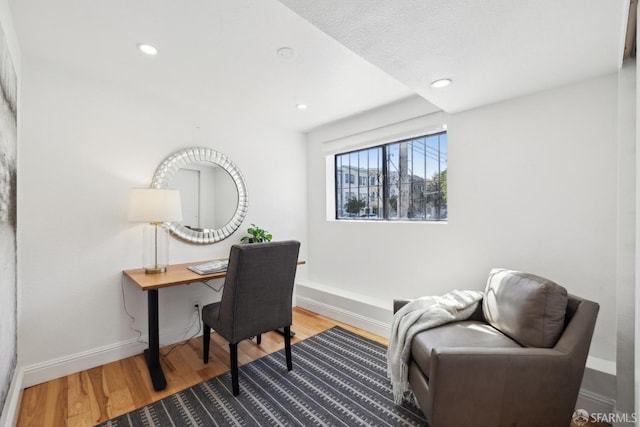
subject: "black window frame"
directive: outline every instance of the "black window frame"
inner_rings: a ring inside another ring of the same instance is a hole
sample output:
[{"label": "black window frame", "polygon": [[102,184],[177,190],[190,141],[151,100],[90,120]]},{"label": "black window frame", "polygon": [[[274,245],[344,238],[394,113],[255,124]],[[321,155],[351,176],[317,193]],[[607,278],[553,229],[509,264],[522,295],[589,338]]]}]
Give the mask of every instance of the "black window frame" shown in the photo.
[{"label": "black window frame", "polygon": [[[448,136],[447,130],[386,143],[361,149],[334,154],[334,174],[335,178],[334,193],[335,207],[333,217],[337,220],[413,221],[426,222],[444,222],[448,221],[447,181]],[[395,147],[405,155],[410,146],[411,168],[407,162],[404,167],[399,165],[389,174],[389,161],[396,153],[390,153]],[[368,159],[366,167],[360,165],[361,155],[369,156],[373,150],[379,150],[377,167],[370,168]],[[413,175],[415,153],[424,157],[423,176]],[[355,206],[351,205],[352,212],[344,212],[348,209],[345,197],[350,194],[356,194],[358,200]],[[428,175],[427,159],[431,159],[430,167],[435,159],[437,163],[437,172],[430,179]],[[344,182],[339,178],[347,174],[358,177],[358,184],[353,180],[349,183]],[[437,153],[428,143],[437,137]],[[444,145],[447,149],[442,153],[442,145],[441,136],[445,135]],[[357,155],[357,165],[352,164],[352,157]],[[412,145],[422,141],[423,147]],[[367,174],[361,181],[362,170]],[[402,144],[406,144],[406,148],[401,148]],[[401,178],[407,181],[400,183]],[[362,194],[363,187],[367,190]],[[350,159],[345,163],[344,158]],[[373,204],[375,198],[377,203]]]}]

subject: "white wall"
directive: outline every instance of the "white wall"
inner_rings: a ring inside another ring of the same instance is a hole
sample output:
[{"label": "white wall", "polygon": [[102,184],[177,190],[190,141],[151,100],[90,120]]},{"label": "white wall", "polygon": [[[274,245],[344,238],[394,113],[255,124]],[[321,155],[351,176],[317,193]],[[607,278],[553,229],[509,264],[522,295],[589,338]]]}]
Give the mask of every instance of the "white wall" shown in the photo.
[{"label": "white wall", "polygon": [[[640,255],[640,213],[640,183],[640,151],[636,148],[635,155],[635,168],[636,172],[635,183],[635,207],[636,211],[635,220],[635,252]],[[636,411],[640,411],[640,327],[635,327],[634,332],[634,401]],[[636,128],[635,143],[636,147],[640,146],[640,134],[637,130],[640,119],[640,85],[637,84],[640,80],[640,68],[636,65],[636,93],[635,91]],[[635,307],[640,307],[640,262],[635,262],[635,274],[634,323],[640,321],[640,311]],[[638,32],[638,23],[636,20],[636,46],[640,35]]]},{"label": "white wall", "polygon": [[[244,117],[241,111],[226,110],[228,114],[215,117],[200,117],[185,105],[164,102],[134,88],[123,87],[25,56],[21,84],[20,115],[19,224],[22,307],[19,329],[18,363],[25,371],[24,386],[79,369],[141,351],[142,345],[131,344],[137,335],[129,327],[129,320],[124,311],[121,292],[122,270],[141,267],[142,224],[127,222],[127,208],[129,188],[149,185],[155,170],[164,158],[177,150],[191,146],[207,146],[220,151],[235,161],[244,174],[248,188],[249,210],[243,227],[228,239],[215,245],[197,246],[171,239],[171,262],[197,261],[226,256],[231,244],[239,242],[249,224],[254,222],[272,232],[276,240],[295,238],[302,241],[301,258],[306,258],[305,147],[302,135],[279,133],[267,127],[253,126],[251,117]],[[180,339],[191,318],[193,301],[205,303],[218,299],[218,295],[202,285],[194,284],[159,291],[161,344]],[[129,310],[136,319],[134,326],[146,333],[146,295],[129,282],[124,282],[124,292]]]},{"label": "white wall", "polygon": [[[343,222],[326,220],[325,169],[325,141],[372,130],[378,135],[390,122],[383,122],[381,110],[317,130],[309,135],[309,283],[299,294],[313,304],[314,293],[320,288],[354,301],[371,301],[390,308],[393,298],[440,294],[455,288],[482,289],[491,267],[506,267],[539,274],[561,283],[572,293],[597,301],[601,307],[590,355],[603,360],[606,367],[614,366],[616,355],[616,251],[617,75],[612,75],[445,117],[449,134],[448,224],[408,223]],[[398,123],[429,112],[414,100],[409,103],[392,105],[385,115]],[[331,306],[331,299],[325,299],[317,306]],[[349,311],[348,302],[335,311]],[[354,318],[368,314],[354,313]]]},{"label": "white wall", "polygon": [[636,62],[634,58],[625,60],[618,79],[618,160],[617,171],[618,175],[617,220],[618,225],[617,250],[617,309],[616,366],[619,373],[617,377],[616,410],[621,413],[630,414],[634,412],[634,374],[635,353],[634,344],[635,304],[636,224],[636,112]]}]

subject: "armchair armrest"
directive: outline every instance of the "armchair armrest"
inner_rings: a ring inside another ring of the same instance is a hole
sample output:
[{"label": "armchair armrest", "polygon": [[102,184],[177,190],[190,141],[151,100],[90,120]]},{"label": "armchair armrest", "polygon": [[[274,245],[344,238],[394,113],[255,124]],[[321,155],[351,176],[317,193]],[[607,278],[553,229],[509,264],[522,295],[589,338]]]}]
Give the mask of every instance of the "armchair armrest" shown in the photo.
[{"label": "armchair armrest", "polygon": [[[439,426],[467,425],[469,414],[483,413],[483,423],[496,426],[510,425],[513,420],[529,420],[532,425],[568,425],[575,402],[569,402],[572,375],[570,355],[554,349],[528,348],[458,348],[434,349],[431,354],[429,378],[429,400],[425,411],[432,414],[431,424]],[[487,414],[487,407],[496,409]],[[455,410],[451,409],[451,402],[455,402]]]}]

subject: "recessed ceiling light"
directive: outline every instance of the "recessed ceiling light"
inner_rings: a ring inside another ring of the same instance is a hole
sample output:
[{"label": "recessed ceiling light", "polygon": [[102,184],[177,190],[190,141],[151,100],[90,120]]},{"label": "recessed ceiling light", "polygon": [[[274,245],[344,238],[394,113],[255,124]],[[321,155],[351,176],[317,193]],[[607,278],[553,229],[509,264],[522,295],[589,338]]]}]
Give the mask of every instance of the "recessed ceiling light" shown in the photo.
[{"label": "recessed ceiling light", "polygon": [[306,110],[308,106],[305,104],[304,104],[301,103],[296,105],[296,108],[300,110]]},{"label": "recessed ceiling light", "polygon": [[148,55],[153,56],[157,55],[158,51],[157,50],[154,46],[148,45],[150,44],[139,43],[137,46],[140,51]]},{"label": "recessed ceiling light", "polygon": [[295,56],[295,52],[293,48],[287,47],[282,47],[278,49],[277,48],[276,55],[279,57],[286,60],[291,60]]},{"label": "recessed ceiling light", "polygon": [[450,85],[452,82],[452,80],[448,78],[442,78],[444,79],[439,79],[435,81],[434,81],[429,85],[433,88],[443,88]]}]

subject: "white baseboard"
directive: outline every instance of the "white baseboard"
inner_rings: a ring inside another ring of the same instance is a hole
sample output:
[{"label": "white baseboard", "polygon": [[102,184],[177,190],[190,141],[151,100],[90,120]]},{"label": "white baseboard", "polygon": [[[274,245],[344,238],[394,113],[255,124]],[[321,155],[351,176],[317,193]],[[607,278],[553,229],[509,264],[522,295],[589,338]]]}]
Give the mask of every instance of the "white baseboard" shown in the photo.
[{"label": "white baseboard", "polygon": [[0,415],[0,427],[14,427],[17,423],[22,396],[23,384],[23,370],[20,368],[16,368],[11,382],[2,412]]},{"label": "white baseboard", "polygon": [[127,341],[105,346],[43,362],[31,365],[24,368],[23,388],[28,387],[98,366],[129,357],[142,352],[147,346],[133,339]]},{"label": "white baseboard", "polygon": [[383,337],[389,337],[390,333],[390,324],[382,321],[365,316],[334,306],[314,300],[310,298],[298,295],[296,299],[297,306],[325,316],[348,324]]},{"label": "white baseboard", "polygon": [[[28,387],[95,367],[123,359],[142,353],[147,348],[148,336],[143,336],[139,339],[135,338],[106,346],[27,366],[16,368],[8,393],[4,408],[0,417],[0,427],[12,427],[16,425],[23,390]],[[190,337],[194,331],[187,329],[179,330],[160,334],[160,341],[162,345],[166,345],[182,341]]]},{"label": "white baseboard", "polygon": [[615,400],[592,391],[581,388],[576,404],[576,409],[584,409],[590,414],[610,414],[615,412]]},{"label": "white baseboard", "polygon": [[[142,353],[147,348],[148,336],[142,336],[139,340],[135,338],[105,346],[24,367],[23,371],[22,388],[28,387],[95,367],[123,359]],[[161,333],[160,338],[161,345],[166,345],[182,341],[188,338],[187,334],[190,330],[183,330]]]}]

